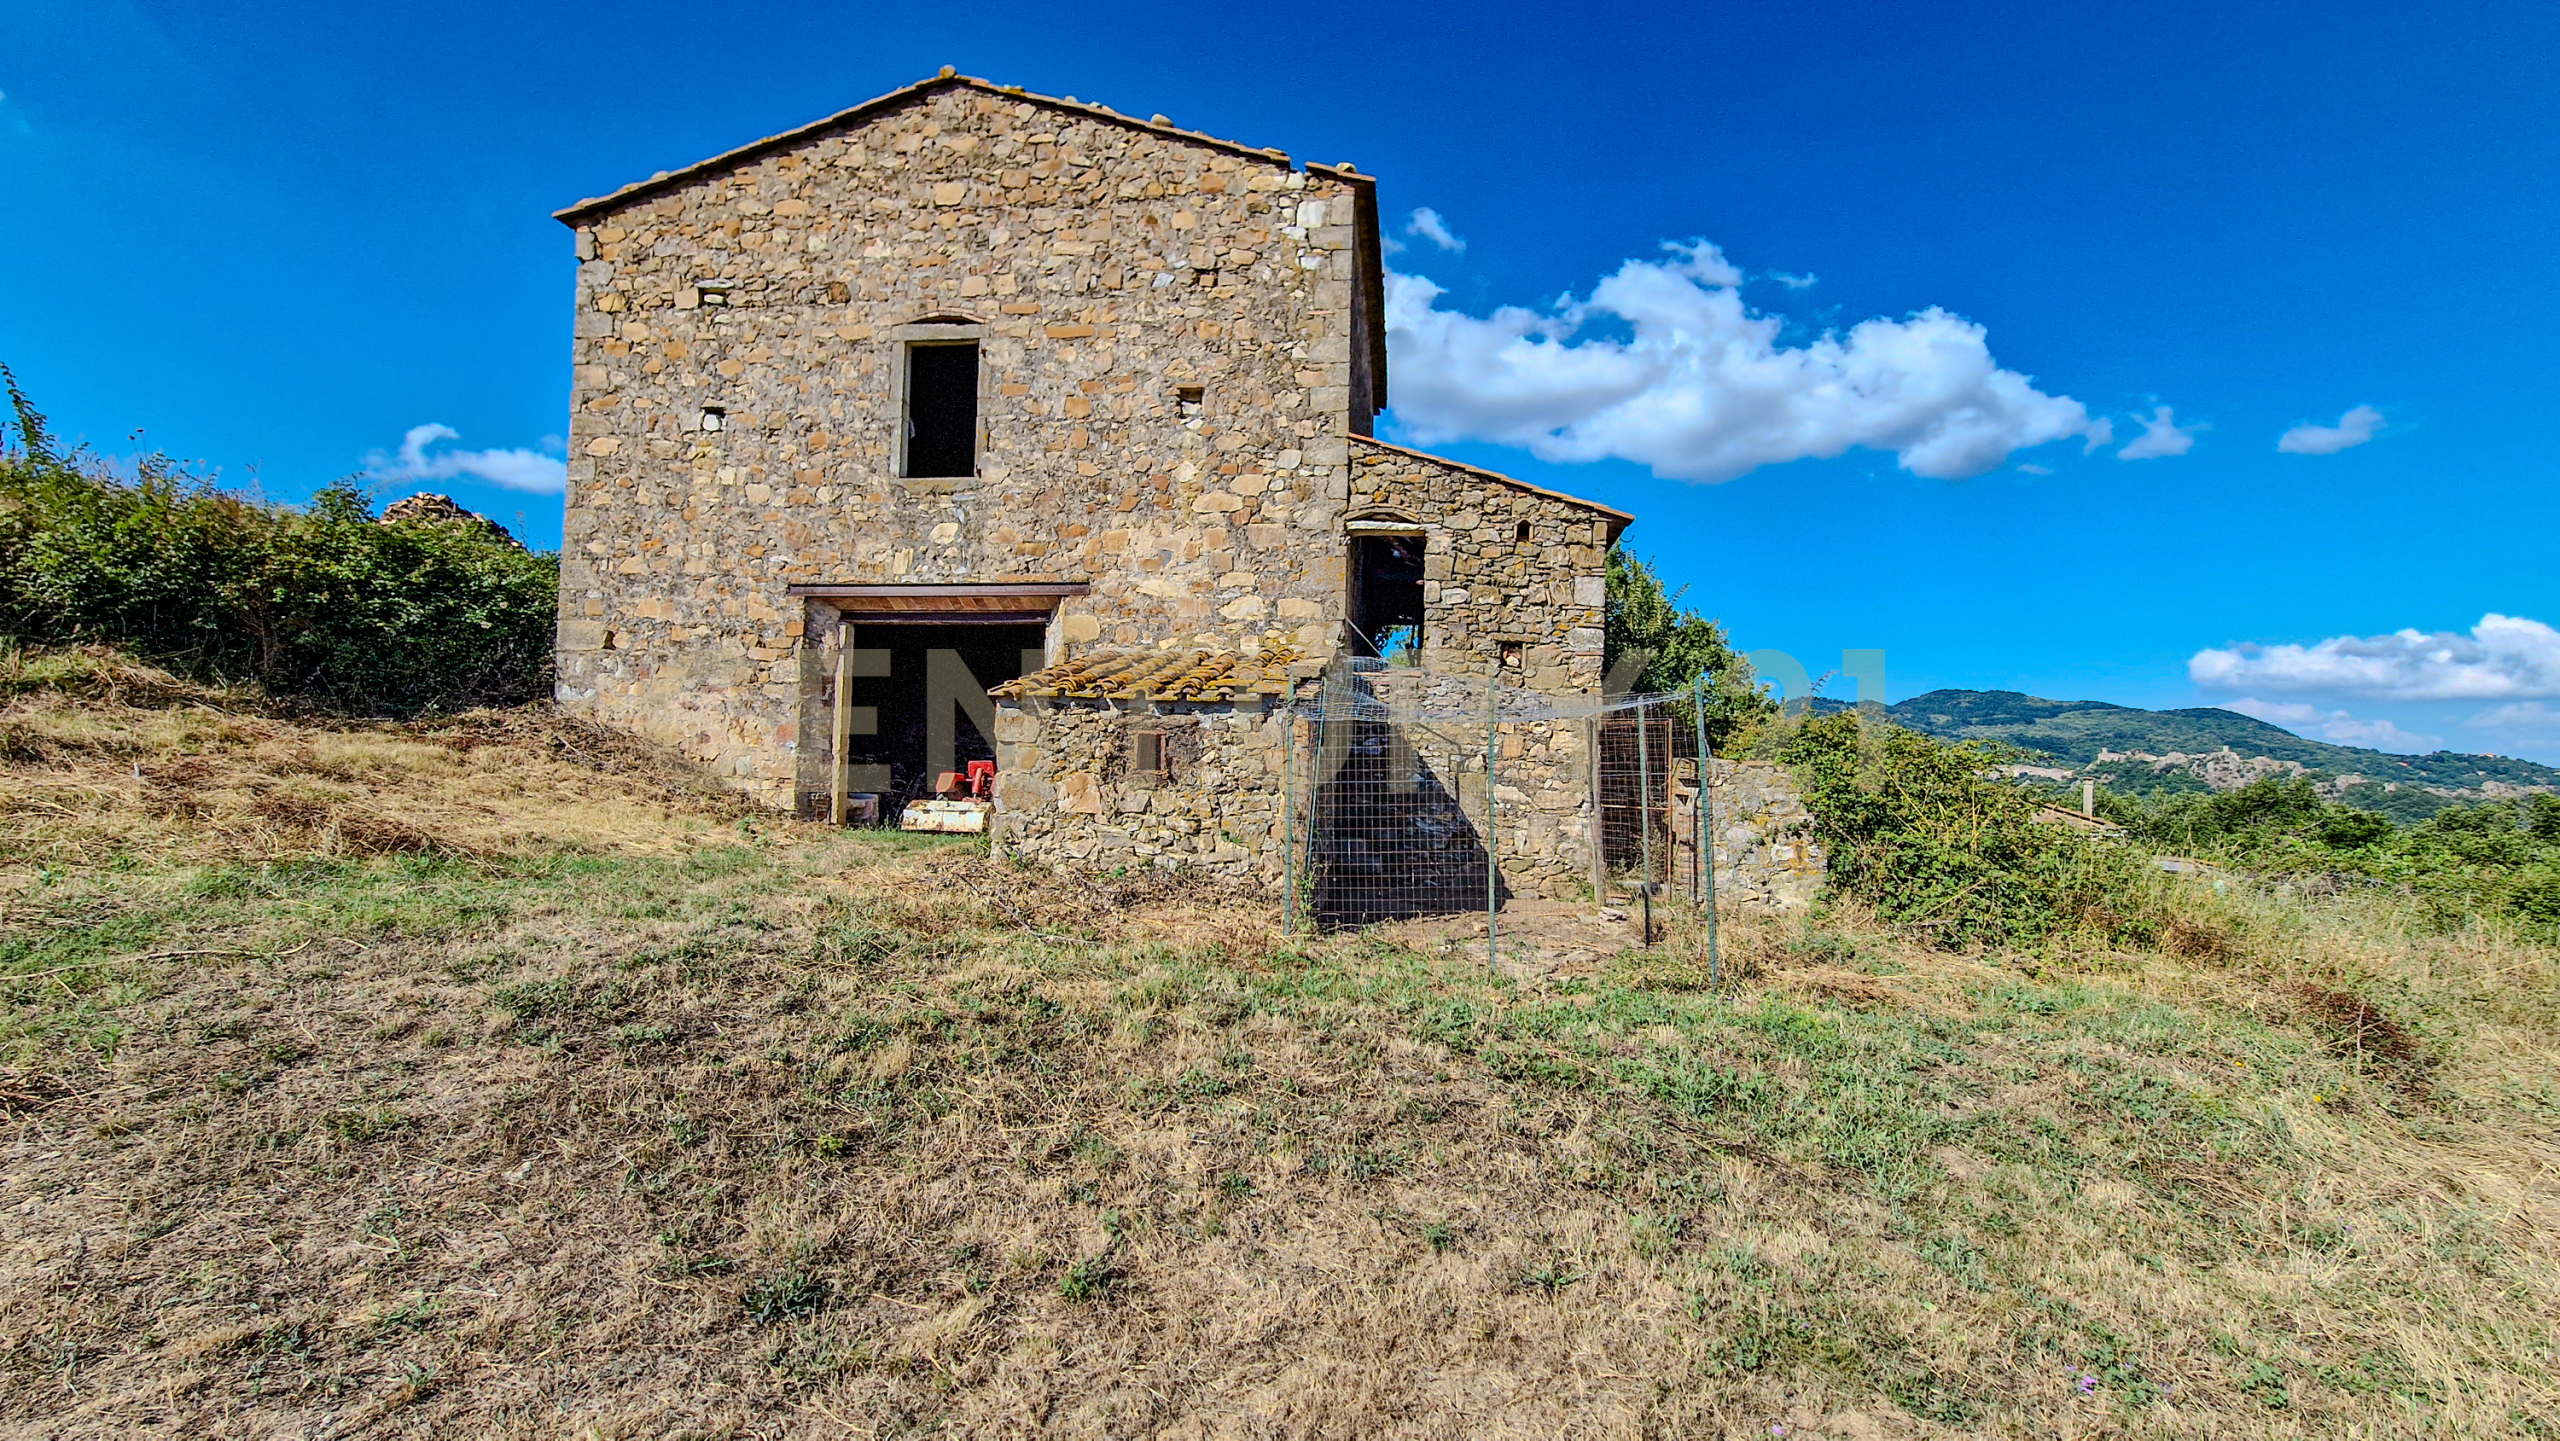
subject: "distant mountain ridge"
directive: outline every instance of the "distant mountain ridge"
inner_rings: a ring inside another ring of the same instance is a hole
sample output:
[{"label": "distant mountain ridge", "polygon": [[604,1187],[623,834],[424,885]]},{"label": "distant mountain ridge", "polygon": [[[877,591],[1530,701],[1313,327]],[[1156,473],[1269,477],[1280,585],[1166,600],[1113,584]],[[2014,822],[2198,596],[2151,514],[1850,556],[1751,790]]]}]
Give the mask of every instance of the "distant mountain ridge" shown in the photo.
[{"label": "distant mountain ridge", "polygon": [[[2410,757],[2315,741],[2234,711],[2209,707],[2156,711],[2096,701],[2056,701],[2013,691],[1943,689],[1880,708],[1896,725],[1942,738],[2003,743],[2046,759],[2052,767],[2098,778],[2113,788],[2138,793],[2166,790],[2229,789],[2265,774],[2308,774],[2335,798],[2402,816],[2422,816],[2451,802],[2560,789],[2560,769],[2509,757],[2442,751]],[[1843,702],[1817,700],[1817,710],[1846,709]]]}]

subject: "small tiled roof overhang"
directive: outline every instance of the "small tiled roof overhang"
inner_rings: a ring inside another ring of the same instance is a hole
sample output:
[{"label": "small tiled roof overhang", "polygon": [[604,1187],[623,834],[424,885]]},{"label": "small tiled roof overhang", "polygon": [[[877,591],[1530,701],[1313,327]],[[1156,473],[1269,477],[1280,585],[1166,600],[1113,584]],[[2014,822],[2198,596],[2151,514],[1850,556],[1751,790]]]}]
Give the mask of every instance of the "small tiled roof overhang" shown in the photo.
[{"label": "small tiled roof overhang", "polygon": [[1192,651],[1105,652],[1069,660],[991,688],[989,695],[1003,699],[1136,700],[1226,702],[1243,698],[1286,695],[1290,688],[1289,667],[1301,659],[1299,651],[1278,646],[1250,656],[1230,652]]}]

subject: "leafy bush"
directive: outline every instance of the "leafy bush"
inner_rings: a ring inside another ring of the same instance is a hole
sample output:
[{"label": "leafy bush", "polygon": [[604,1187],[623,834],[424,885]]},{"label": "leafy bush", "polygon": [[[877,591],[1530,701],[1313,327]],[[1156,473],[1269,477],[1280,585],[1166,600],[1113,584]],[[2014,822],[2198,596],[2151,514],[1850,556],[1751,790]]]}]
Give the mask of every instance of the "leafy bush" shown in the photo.
[{"label": "leafy bush", "polygon": [[1831,884],[1871,903],[1883,919],[1951,948],[1980,944],[2030,945],[2063,928],[2090,931],[2114,941],[2148,944],[2160,935],[2164,919],[2163,878],[2140,855],[2034,819],[2036,803],[2018,790],[1985,777],[1997,754],[1980,744],[1954,744],[1844,712],[1804,719],[1781,753],[1797,774],[1829,856]]},{"label": "leafy bush", "polygon": [[2446,807],[2414,825],[2396,826],[2387,817],[2325,799],[2307,778],[2270,779],[2223,794],[2110,803],[2108,812],[2148,842],[2268,874],[2314,877],[2325,883],[2356,881],[2403,890],[2419,901],[2421,914],[2439,927],[2454,927],[2474,917],[2492,917],[2542,937],[2560,937],[2560,796],[2541,794]]},{"label": "leafy bush", "polygon": [[520,702],[548,693],[557,597],[557,559],[463,527],[375,523],[365,498],[343,485],[325,489],[305,511],[269,505],[182,473],[162,456],[145,457],[127,479],[90,454],[58,454],[40,416],[1,367],[16,414],[17,444],[0,452],[0,635],[41,643],[97,642],[121,646],[201,680],[246,682],[357,714],[401,714]]},{"label": "leafy bush", "polygon": [[[1733,650],[1723,629],[1715,621],[1680,608],[1682,593],[1668,593],[1649,561],[1614,548],[1606,558],[1606,605],[1604,625],[1604,664],[1614,676],[1622,659],[1642,655],[1645,663],[1626,688],[1641,693],[1687,693],[1701,671],[1709,676],[1707,724],[1710,742],[1722,755],[1778,710],[1763,692],[1749,663]],[[1682,725],[1690,722],[1685,704],[1678,711]]]},{"label": "leafy bush", "polygon": [[2398,830],[2387,816],[2323,799],[2313,781],[2303,777],[2265,779],[2228,792],[2163,796],[2146,805],[2136,800],[2109,806],[2109,814],[2155,844],[2185,850],[2244,851],[2256,856],[2288,845],[2346,852],[2389,840]]}]

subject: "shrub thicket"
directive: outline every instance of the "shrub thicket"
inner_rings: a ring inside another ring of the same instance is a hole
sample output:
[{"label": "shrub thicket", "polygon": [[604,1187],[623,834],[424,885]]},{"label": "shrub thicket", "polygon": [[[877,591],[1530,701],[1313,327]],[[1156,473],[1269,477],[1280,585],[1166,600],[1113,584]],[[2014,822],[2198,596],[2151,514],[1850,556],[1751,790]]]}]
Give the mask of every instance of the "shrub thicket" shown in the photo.
[{"label": "shrub thicket", "polygon": [[2031,945],[2058,931],[2074,930],[2117,943],[2149,944],[2164,929],[2163,878],[2140,854],[2034,818],[2037,803],[2025,793],[1987,777],[1998,755],[1982,744],[1955,744],[1844,712],[1804,719],[1783,747],[1830,857],[1830,884],[1869,903],[1888,922],[1954,949],[1974,945]]},{"label": "shrub thicket", "polygon": [[2440,926],[2457,926],[2472,917],[2494,917],[2536,936],[2560,936],[2560,796],[2536,795],[2451,806],[2414,825],[2397,826],[2387,817],[2325,799],[2309,778],[2269,778],[2230,792],[2110,803],[2110,813],[2148,843],[2276,876],[2317,877],[2330,884],[2362,882],[2404,890],[2419,902],[2420,914]]},{"label": "shrub thicket", "polygon": [[404,714],[527,701],[548,693],[557,598],[557,560],[468,527],[375,523],[365,497],[342,485],[323,490],[306,510],[268,505],[184,474],[161,457],[145,457],[126,478],[87,452],[60,453],[12,377],[6,379],[17,422],[16,444],[0,451],[0,635],[41,643],[97,642],[123,647],[195,678],[261,687],[357,714]]}]

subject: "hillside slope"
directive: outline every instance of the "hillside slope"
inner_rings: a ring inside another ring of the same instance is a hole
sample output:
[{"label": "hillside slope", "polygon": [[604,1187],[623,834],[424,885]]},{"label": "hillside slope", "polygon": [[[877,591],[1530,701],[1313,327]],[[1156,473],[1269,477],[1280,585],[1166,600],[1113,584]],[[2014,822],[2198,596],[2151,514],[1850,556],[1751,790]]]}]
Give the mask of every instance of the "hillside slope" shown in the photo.
[{"label": "hillside slope", "polygon": [[[2231,710],[2206,707],[2156,711],[2096,701],[2056,701],[2012,691],[1941,689],[1884,707],[1885,717],[1909,729],[1951,740],[1978,740],[2013,746],[2054,766],[2099,776],[2111,786],[2135,793],[2229,787],[2255,775],[2302,768],[2337,798],[2415,819],[2447,803],[2527,790],[2560,790],[2560,769],[2510,757],[2441,751],[2423,755],[2401,755],[2316,741]],[[2244,763],[2262,757],[2272,766],[2149,765],[2099,761],[2100,753],[2201,757],[2226,748]],[[1817,704],[1824,712],[1844,708],[1837,701]]]},{"label": "hillside slope", "polygon": [[2197,887],[2184,958],[2117,952],[1947,954],[1840,913],[1796,923],[1727,916],[1727,989],[1709,990],[1690,916],[1660,946],[1549,974],[1494,976],[1459,943],[1278,935],[1255,898],[1143,878],[1067,881],[989,861],[972,846],[756,820],[535,710],[428,726],[311,725],[131,675],[69,703],[41,686],[0,705],[0,1287],[0,1431],[68,1438],[187,1435],[1883,1436],[2549,1434],[2560,1427],[2560,983],[2551,952],[2482,932],[2416,934],[2379,894],[2328,906]]}]

